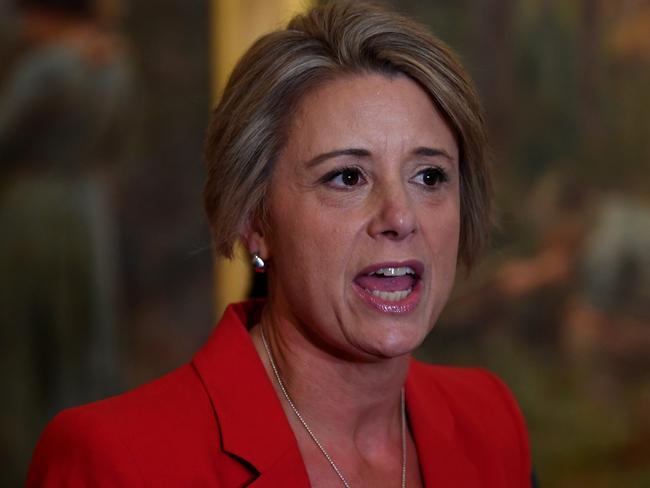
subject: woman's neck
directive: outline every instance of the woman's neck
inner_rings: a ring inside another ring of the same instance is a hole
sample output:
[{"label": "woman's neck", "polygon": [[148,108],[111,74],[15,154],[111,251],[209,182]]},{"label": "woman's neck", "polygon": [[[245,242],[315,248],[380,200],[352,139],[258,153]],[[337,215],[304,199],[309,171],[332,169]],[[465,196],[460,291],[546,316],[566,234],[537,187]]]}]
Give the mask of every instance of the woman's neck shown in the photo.
[{"label": "woman's neck", "polygon": [[[288,393],[297,408],[310,424],[319,426],[318,431],[323,441],[327,438],[350,442],[361,451],[371,450],[383,445],[394,445],[395,439],[399,438],[401,426],[400,395],[408,370],[409,356],[369,361],[365,358],[357,360],[348,357],[342,358],[314,343],[293,320],[274,314],[272,310],[267,310],[260,321],[251,331],[252,338],[269,376],[281,398],[282,396],[262,341],[262,328],[280,375]],[[284,399],[283,404],[289,418],[294,416]]]}]

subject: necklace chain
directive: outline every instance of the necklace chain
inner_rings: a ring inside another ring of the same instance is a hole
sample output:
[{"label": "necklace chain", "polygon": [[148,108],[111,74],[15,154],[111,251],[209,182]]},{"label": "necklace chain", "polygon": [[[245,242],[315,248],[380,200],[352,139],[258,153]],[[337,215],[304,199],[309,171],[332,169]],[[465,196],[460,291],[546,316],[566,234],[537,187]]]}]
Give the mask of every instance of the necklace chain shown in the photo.
[{"label": "necklace chain", "polygon": [[[265,335],[263,327],[260,326],[262,341],[275,377],[282,393],[288,404],[310,437],[327,460],[346,488],[351,488],[343,474],[307,423],[304,418],[295,405],[288,393],[279,373]],[[406,423],[404,391],[402,387],[400,400],[401,414],[401,432],[402,454],[401,487],[406,488],[406,463],[407,459],[406,438],[406,430],[405,425]]]}]

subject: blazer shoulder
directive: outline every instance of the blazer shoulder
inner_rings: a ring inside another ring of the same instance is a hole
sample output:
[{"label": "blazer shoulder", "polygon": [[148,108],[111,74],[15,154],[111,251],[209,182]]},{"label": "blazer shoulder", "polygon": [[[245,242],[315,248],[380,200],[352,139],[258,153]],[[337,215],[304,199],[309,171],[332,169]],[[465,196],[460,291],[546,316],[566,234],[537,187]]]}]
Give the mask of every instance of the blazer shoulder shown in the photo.
[{"label": "blazer shoulder", "polygon": [[66,410],[57,415],[48,425],[42,434],[33,455],[26,483],[27,488],[79,487],[94,486],[100,487],[119,486],[143,486],[142,478],[130,449],[122,440],[109,421],[101,421],[92,409],[81,407]]},{"label": "blazer shoulder", "polygon": [[156,380],[121,395],[64,411],[55,417],[42,434],[33,456],[26,486],[140,486],[143,479],[157,478],[168,471],[182,475],[184,470],[199,469],[208,456],[212,454],[219,444],[219,431],[210,401],[199,378],[192,365],[188,364]]}]

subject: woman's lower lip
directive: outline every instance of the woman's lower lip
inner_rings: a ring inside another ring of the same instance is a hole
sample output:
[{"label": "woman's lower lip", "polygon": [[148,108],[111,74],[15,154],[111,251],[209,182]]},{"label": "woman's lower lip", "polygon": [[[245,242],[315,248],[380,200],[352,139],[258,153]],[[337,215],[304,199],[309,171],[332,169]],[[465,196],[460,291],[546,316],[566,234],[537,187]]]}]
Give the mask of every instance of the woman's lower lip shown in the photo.
[{"label": "woman's lower lip", "polygon": [[353,282],[353,287],[364,302],[373,308],[383,313],[392,314],[405,314],[410,312],[417,307],[421,298],[421,280],[418,280],[413,287],[411,292],[404,298],[400,300],[394,301],[385,300],[373,294],[369,291]]}]

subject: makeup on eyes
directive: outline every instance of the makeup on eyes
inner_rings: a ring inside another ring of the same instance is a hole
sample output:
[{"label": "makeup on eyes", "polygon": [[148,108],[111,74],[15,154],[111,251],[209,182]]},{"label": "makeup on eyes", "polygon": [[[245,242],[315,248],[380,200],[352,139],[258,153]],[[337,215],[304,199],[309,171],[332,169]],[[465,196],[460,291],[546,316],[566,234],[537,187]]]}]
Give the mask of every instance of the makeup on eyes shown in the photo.
[{"label": "makeup on eyes", "polygon": [[422,169],[418,172],[413,179],[417,178],[418,176],[422,176],[422,184],[428,187],[434,188],[442,184],[447,183],[450,179],[448,172],[440,166],[433,166]]},{"label": "makeup on eyes", "polygon": [[[351,188],[358,185],[360,182],[365,183],[367,179],[365,177],[362,170],[355,166],[346,166],[334,169],[328,172],[319,179],[319,183],[328,184],[333,187],[343,189],[347,187]],[[340,184],[333,184],[340,177],[341,179]]]},{"label": "makeup on eyes", "polygon": [[[318,179],[318,183],[328,185],[338,189],[349,189],[358,186],[367,182],[368,178],[364,175],[364,171],[357,166],[349,165],[336,168],[326,173]],[[432,190],[449,181],[450,177],[447,171],[439,166],[430,166],[422,169],[415,174],[410,180],[422,185]],[[416,181],[420,176],[422,181]]]}]

